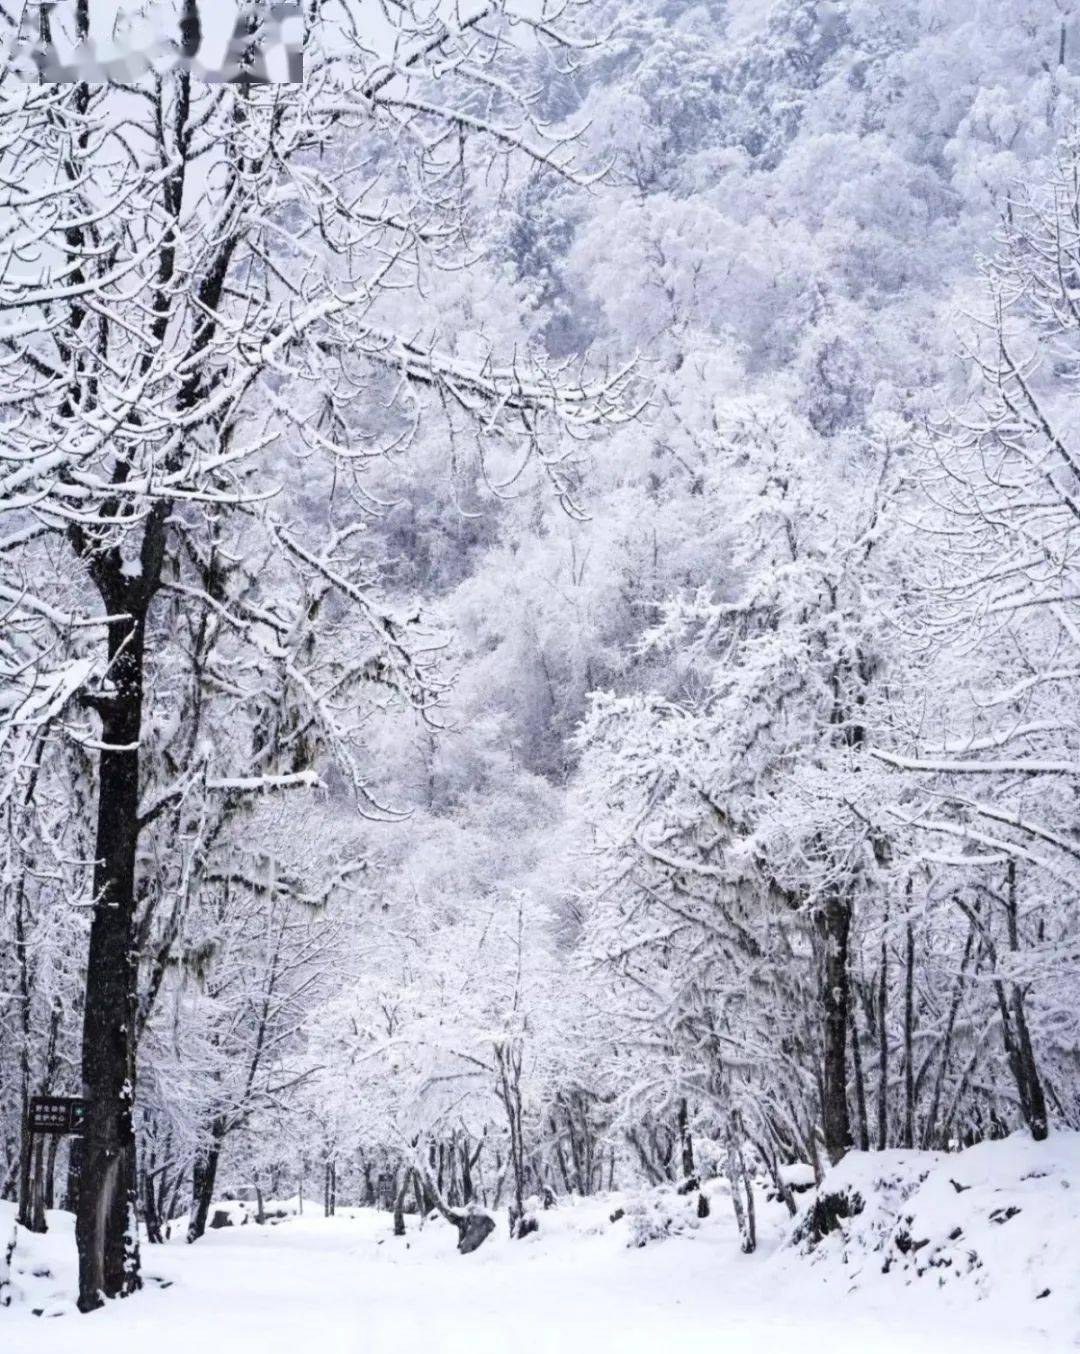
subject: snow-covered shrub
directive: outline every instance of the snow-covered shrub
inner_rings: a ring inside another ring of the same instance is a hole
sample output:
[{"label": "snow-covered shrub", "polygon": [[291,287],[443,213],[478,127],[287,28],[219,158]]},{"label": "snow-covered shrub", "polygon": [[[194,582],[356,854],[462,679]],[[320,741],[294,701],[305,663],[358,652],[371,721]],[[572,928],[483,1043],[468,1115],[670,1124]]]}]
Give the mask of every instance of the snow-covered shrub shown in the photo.
[{"label": "snow-covered shrub", "polygon": [[686,1196],[670,1189],[644,1190],[628,1200],[623,1215],[628,1223],[630,1235],[627,1245],[642,1248],[650,1243],[695,1230],[699,1224],[697,1213],[697,1195]]}]

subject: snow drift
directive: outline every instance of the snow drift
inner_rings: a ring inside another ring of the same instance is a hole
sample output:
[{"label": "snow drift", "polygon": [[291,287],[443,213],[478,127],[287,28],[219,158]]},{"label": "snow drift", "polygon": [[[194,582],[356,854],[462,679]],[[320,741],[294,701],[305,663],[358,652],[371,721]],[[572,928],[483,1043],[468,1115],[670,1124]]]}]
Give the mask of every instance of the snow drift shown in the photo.
[{"label": "snow drift", "polygon": [[788,1262],[810,1263],[822,1279],[853,1289],[879,1284],[934,1288],[954,1305],[985,1301],[1007,1304],[1013,1315],[1027,1307],[1040,1329],[1060,1329],[1064,1347],[1080,1329],[1080,1268],[1075,1243],[1080,1234],[1080,1134],[1062,1132],[1039,1144],[1024,1134],[982,1143],[957,1153],[894,1150],[874,1153],[853,1152],[827,1174],[819,1189],[809,1196],[797,1217],[787,1249]]}]

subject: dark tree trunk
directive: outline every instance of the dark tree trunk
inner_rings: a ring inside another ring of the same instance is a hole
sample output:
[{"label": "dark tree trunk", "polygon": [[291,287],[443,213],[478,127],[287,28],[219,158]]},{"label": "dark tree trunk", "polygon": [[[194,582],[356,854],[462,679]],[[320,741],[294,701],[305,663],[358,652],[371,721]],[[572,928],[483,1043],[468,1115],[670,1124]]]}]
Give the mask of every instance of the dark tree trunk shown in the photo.
[{"label": "dark tree trunk", "polygon": [[211,1141],[209,1147],[195,1161],[192,1173],[193,1196],[191,1217],[187,1234],[187,1242],[193,1243],[204,1235],[216,1185],[216,1178],[224,1134],[224,1122],[216,1118],[211,1125]]},{"label": "dark tree trunk", "polygon": [[729,1115],[727,1134],[726,1168],[730,1186],[731,1196],[741,1242],[741,1250],[748,1255],[756,1250],[756,1222],[752,1185],[746,1166],[742,1148],[743,1128],[741,1117],[736,1110]]},{"label": "dark tree trunk", "polygon": [[20,1090],[21,1128],[19,1157],[17,1223],[28,1230],[38,1230],[35,1226],[32,1196],[34,1137],[30,1127],[31,1074],[31,992],[34,980],[30,946],[27,941],[25,878],[23,874],[16,887],[14,915],[14,949],[18,964],[20,1023]]},{"label": "dark tree trunk", "polygon": [[854,1078],[859,1151],[869,1151],[869,1129],[864,1075],[856,1013],[856,1003],[849,1000],[849,1027]]},{"label": "dark tree trunk", "polygon": [[33,1152],[33,1160],[30,1202],[31,1200],[29,1230],[38,1233],[47,1232],[45,1189],[45,1136],[38,1134],[35,1140]]},{"label": "dark tree trunk", "polygon": [[81,1137],[72,1138],[69,1150],[63,1208],[68,1212],[77,1213],[79,1205],[80,1184],[83,1155],[83,1141]]},{"label": "dark tree trunk", "polygon": [[30,1231],[43,1231],[44,1227],[37,1226],[34,1204],[34,1167],[35,1151],[37,1144],[29,1127],[29,1116],[28,1111],[24,1115],[20,1146],[17,1220],[20,1225]]},{"label": "dark tree trunk", "polygon": [[46,1151],[46,1158],[44,1182],[44,1206],[47,1211],[55,1208],[55,1187],[56,1165],[60,1141],[59,1136],[54,1136],[49,1139]]},{"label": "dark tree trunk", "polygon": [[473,1178],[473,1171],[476,1167],[483,1149],[484,1141],[482,1136],[474,1152],[470,1153],[467,1135],[463,1140],[461,1151],[461,1168],[463,1204],[467,1205],[475,1201],[476,1193]]},{"label": "dark tree trunk", "polygon": [[393,1211],[393,1233],[395,1237],[402,1237],[406,1235],[404,1216],[404,1204],[412,1173],[406,1167],[395,1196]]},{"label": "dark tree trunk", "polygon": [[879,977],[877,1009],[878,1037],[877,1137],[877,1147],[880,1152],[888,1148],[888,1079],[889,1071],[887,1015],[888,1011],[888,952],[887,939],[883,936],[881,950],[881,963]]},{"label": "dark tree trunk", "polygon": [[790,1217],[794,1217],[798,1211],[793,1191],[788,1183],[784,1181],[775,1149],[771,1145],[766,1146],[764,1142],[751,1139],[759,1155],[766,1165],[773,1183],[777,1196],[784,1204]]},{"label": "dark tree trunk", "polygon": [[105,1298],[127,1295],[140,1286],[138,1240],[128,1222],[136,1216],[135,1142],[132,1124],[135,1076],[134,1029],[138,957],[135,951],[136,855],[139,830],[139,742],[141,730],[146,605],[135,588],[124,586],[121,561],[111,558],[96,569],[100,589],[111,614],[128,614],[110,625],[108,644],[112,693],[96,702],[102,725],[92,914],[87,965],[82,1054],[83,1095],[88,1101],[76,1227],[80,1271],[78,1308],[85,1312],[100,1306]]},{"label": "dark tree trunk", "polygon": [[914,1045],[914,994],[915,952],[914,931],[912,923],[907,921],[905,931],[906,945],[905,968],[904,1031],[904,1118],[902,1147],[909,1149],[914,1147],[915,1136],[914,1121],[915,1097]]},{"label": "dark tree trunk", "polygon": [[[434,1201],[434,1208],[457,1229],[459,1254],[468,1254],[477,1249],[495,1229],[495,1223],[489,1214],[473,1205],[462,1209],[451,1209],[441,1195],[434,1181],[426,1179],[418,1183],[418,1190],[422,1186],[424,1193],[431,1196]],[[418,1176],[423,1173],[414,1170],[413,1174]]]},{"label": "dark tree trunk", "polygon": [[678,1127],[680,1139],[683,1179],[683,1189],[689,1192],[697,1187],[697,1179],[695,1167],[692,1136],[689,1125],[688,1105],[685,1097],[679,1101],[678,1118]]},{"label": "dark tree trunk", "polygon": [[258,1176],[257,1175],[254,1186],[256,1197],[256,1223],[260,1225],[264,1225],[266,1221],[264,1193]]},{"label": "dark tree trunk", "polygon": [[326,1217],[331,1217],[336,1215],[337,1184],[336,1179],[336,1161],[328,1160],[325,1166],[325,1188],[324,1211]]},{"label": "dark tree trunk", "polygon": [[846,1057],[849,993],[848,958],[851,912],[846,900],[834,896],[825,903],[815,917],[822,948],[823,1068],[822,1099],[822,1119],[825,1148],[831,1162],[837,1163],[852,1145],[847,1098],[847,1062]]},{"label": "dark tree trunk", "polygon": [[[1044,1140],[1048,1134],[1048,1119],[1045,1095],[1038,1071],[1026,1018],[1024,989],[1020,983],[1012,982],[1010,1000],[1006,1003],[1002,983],[997,984],[1002,1014],[1003,1032],[1007,1055],[1017,1088],[1025,1123],[1036,1141]],[[1013,953],[1019,952],[1019,923],[1015,860],[1010,860],[1007,869],[1006,915],[1009,946]]]},{"label": "dark tree trunk", "polygon": [[162,1244],[163,1240],[161,1221],[156,1196],[152,1179],[148,1175],[144,1180],[144,1189],[143,1193],[144,1203],[143,1213],[145,1222],[148,1243],[153,1245]]}]

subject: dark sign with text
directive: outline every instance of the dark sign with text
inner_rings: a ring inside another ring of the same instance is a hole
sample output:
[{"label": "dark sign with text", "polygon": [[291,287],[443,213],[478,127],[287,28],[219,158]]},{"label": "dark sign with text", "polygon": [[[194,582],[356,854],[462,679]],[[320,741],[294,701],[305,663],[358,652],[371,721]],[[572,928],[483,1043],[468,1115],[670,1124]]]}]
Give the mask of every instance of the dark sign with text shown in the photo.
[{"label": "dark sign with text", "polygon": [[72,1134],[80,1135],[84,1133],[88,1105],[86,1100],[74,1097],[36,1096],[30,1101],[30,1128],[33,1133]]}]

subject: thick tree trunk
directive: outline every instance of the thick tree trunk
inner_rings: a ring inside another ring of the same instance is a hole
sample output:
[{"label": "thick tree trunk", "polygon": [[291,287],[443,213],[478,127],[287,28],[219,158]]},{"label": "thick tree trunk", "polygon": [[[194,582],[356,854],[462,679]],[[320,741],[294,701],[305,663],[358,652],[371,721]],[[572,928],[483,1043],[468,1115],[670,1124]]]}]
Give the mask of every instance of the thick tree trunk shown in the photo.
[{"label": "thick tree trunk", "polygon": [[[88,952],[82,1051],[83,1095],[88,1101],[75,1232],[79,1257],[79,1309],[85,1312],[100,1306],[105,1298],[127,1295],[140,1286],[136,1213],[135,1141],[132,1122],[135,1075],[133,1034],[137,985],[137,959],[134,943],[136,853],[139,831],[139,743],[142,719],[145,610],[130,606],[135,589],[118,583],[101,589],[112,614],[128,610],[128,616],[109,625],[109,677],[112,693],[97,703],[102,722],[93,906]],[[120,564],[110,565],[110,574],[120,574]]]},{"label": "thick tree trunk", "polygon": [[823,949],[821,997],[823,1013],[823,1046],[822,1124],[826,1153],[835,1165],[852,1145],[847,1098],[847,1066],[846,1053],[849,994],[848,958],[851,911],[847,900],[832,896],[817,913],[816,922]]}]

